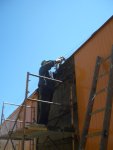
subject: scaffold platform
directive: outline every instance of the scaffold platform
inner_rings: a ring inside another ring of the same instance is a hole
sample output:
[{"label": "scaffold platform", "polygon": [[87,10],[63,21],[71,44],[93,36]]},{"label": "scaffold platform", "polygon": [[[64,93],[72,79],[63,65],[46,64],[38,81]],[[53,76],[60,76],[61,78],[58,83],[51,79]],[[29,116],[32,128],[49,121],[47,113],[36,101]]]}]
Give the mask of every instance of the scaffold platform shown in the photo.
[{"label": "scaffold platform", "polygon": [[[44,137],[48,137],[47,136],[52,138],[53,140],[57,140],[59,139],[72,137],[72,134],[75,132],[70,128],[61,129],[57,127],[56,128],[54,127],[48,127],[44,125],[38,124],[31,124],[26,126],[25,125],[24,136],[25,140],[31,140],[35,138],[39,138],[41,143],[42,140],[43,142]],[[14,131],[13,132],[11,135],[11,139],[14,140],[22,140],[23,136],[23,129],[16,129],[18,130]],[[3,135],[2,136],[1,134],[0,139],[5,140],[7,140],[9,137],[10,136],[7,134]],[[11,131],[9,131],[9,135],[10,134]]]}]

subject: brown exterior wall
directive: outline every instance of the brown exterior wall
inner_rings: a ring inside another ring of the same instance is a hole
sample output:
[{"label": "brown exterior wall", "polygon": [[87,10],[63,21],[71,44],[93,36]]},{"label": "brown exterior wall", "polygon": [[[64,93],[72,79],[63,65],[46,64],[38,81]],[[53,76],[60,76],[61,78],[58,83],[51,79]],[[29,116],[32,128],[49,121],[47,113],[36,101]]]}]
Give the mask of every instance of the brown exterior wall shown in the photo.
[{"label": "brown exterior wall", "polygon": [[[112,46],[113,44],[113,16],[109,21],[98,30],[87,42],[82,45],[74,55],[75,62],[76,82],[77,97],[78,109],[79,129],[80,133],[81,133],[83,126],[84,119],[88,101],[90,89],[91,89],[92,80],[95,66],[97,56],[100,56],[104,58],[110,55]],[[92,116],[92,118],[90,126],[90,131],[101,131],[102,127],[103,116],[104,112],[100,112]],[[106,97],[106,93],[101,93],[103,94],[98,95],[96,99],[95,100],[93,111],[99,108],[101,108],[105,107]],[[100,139],[98,135],[97,137],[89,138],[86,147],[87,150],[93,150],[98,149]],[[113,149],[113,142],[112,144],[113,138],[113,115],[111,117],[111,121],[110,132],[108,148],[109,150]],[[108,76],[102,77],[104,78],[99,79],[97,90],[101,89],[107,86]],[[103,64],[100,73],[108,71],[108,62],[107,62]],[[112,113],[113,114],[113,110]]]}]

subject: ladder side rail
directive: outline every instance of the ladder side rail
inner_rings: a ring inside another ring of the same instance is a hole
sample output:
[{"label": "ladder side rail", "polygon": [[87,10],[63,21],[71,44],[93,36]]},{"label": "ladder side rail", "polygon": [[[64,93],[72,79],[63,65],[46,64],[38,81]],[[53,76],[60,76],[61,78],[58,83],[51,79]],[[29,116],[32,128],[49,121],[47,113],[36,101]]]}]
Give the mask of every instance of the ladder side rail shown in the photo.
[{"label": "ladder side rail", "polygon": [[110,125],[111,115],[112,107],[113,93],[113,45],[112,48],[112,53],[111,58],[110,71],[108,85],[108,92],[106,102],[106,107],[104,117],[103,126],[101,139],[100,146],[100,150],[107,150],[108,141],[109,131]]}]

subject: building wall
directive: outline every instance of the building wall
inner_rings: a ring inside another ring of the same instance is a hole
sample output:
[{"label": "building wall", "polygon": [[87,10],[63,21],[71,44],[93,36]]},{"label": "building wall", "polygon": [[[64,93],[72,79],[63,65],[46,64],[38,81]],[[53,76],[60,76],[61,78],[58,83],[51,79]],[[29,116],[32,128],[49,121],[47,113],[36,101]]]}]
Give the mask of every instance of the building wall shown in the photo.
[{"label": "building wall", "polygon": [[[85,113],[87,109],[87,105],[92,82],[95,66],[97,56],[102,56],[100,57],[104,58],[110,55],[113,43],[113,17],[99,30],[84,44],[79,48],[77,52],[75,52],[74,57],[75,61],[76,83],[78,110],[79,129],[80,135],[82,130],[85,116]],[[100,112],[92,116],[90,127],[90,131],[101,131],[102,127],[103,118],[104,112]],[[105,107],[106,97],[106,92],[104,92],[99,95],[95,99],[93,111],[100,108]],[[100,137],[99,136],[95,136],[97,137],[88,138],[88,141],[86,147],[87,150],[93,150],[98,149]],[[113,137],[113,110],[112,112],[111,121],[110,132],[108,148],[109,150],[113,149],[113,143],[112,145]],[[107,86],[108,76],[106,76],[98,80],[97,91]],[[102,65],[100,71],[100,73],[108,71],[109,61],[108,61]]]}]

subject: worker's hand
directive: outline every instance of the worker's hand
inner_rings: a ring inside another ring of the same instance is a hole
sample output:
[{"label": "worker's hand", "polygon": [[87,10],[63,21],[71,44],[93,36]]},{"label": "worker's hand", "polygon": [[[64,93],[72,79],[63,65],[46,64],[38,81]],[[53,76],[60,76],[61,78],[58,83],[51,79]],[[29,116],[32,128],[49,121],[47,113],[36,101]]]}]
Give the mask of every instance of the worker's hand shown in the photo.
[{"label": "worker's hand", "polygon": [[56,59],[56,63],[61,63],[66,59],[63,57],[58,58]]},{"label": "worker's hand", "polygon": [[61,63],[61,59],[59,58],[57,58],[56,61],[56,63]]}]

